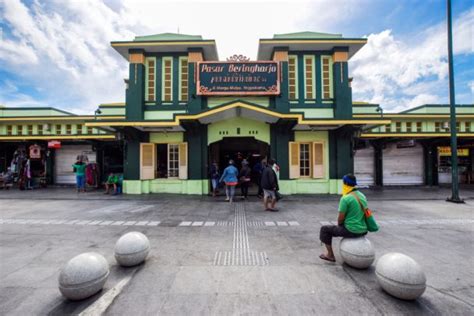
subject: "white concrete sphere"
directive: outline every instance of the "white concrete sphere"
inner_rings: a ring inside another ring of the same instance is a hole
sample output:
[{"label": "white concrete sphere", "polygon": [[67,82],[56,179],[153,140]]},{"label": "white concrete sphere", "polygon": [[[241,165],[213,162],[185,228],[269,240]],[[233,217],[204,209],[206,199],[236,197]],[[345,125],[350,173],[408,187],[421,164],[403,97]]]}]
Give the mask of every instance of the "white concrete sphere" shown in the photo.
[{"label": "white concrete sphere", "polygon": [[59,283],[59,290],[63,296],[71,300],[81,300],[91,296],[102,289],[109,275],[109,267],[105,258],[100,254],[92,252],[88,252],[77,256],[68,261],[66,265],[62,268],[58,279]]},{"label": "white concrete sphere", "polygon": [[389,253],[384,255],[377,261],[375,273],[379,284],[386,292],[395,297],[406,300],[412,300],[416,299],[422,295],[426,288],[426,277],[422,269],[418,263],[410,257],[400,253]]},{"label": "white concrete sphere", "polygon": [[146,258],[150,250],[150,243],[147,237],[143,234],[139,232],[130,232],[120,237],[115,246],[115,257],[118,263],[123,266],[132,266],[137,265],[143,262]]},{"label": "white concrete sphere", "polygon": [[363,237],[359,237],[357,238],[343,238],[340,243],[340,254],[344,262],[350,266],[360,269],[366,269],[372,264],[375,259],[375,252],[374,248],[372,244],[367,238]]}]

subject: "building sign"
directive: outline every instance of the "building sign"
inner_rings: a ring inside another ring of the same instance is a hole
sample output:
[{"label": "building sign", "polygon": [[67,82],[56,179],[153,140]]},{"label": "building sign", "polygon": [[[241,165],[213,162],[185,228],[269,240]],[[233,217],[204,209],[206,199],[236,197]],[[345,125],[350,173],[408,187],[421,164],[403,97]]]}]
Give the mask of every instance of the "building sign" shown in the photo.
[{"label": "building sign", "polygon": [[[439,156],[451,156],[451,147],[447,146],[443,147],[438,147],[438,150]],[[465,156],[469,156],[469,149],[467,148],[458,148],[457,151],[457,155],[460,157]]]},{"label": "building sign", "polygon": [[52,140],[54,141],[49,141],[48,144],[48,148],[58,149],[61,148],[61,143],[60,141],[56,141]]},{"label": "building sign", "polygon": [[198,62],[197,95],[276,95],[280,94],[279,66],[278,62],[268,61],[259,61],[255,62]]}]

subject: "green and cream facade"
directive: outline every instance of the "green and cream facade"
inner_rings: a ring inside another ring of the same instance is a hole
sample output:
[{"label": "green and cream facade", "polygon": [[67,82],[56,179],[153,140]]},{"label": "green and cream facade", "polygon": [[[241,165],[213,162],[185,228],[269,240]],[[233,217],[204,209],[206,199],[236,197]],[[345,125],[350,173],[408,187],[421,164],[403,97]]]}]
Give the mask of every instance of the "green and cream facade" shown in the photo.
[{"label": "green and cream facade", "polygon": [[[348,65],[349,59],[366,44],[366,38],[344,38],[340,35],[309,32],[277,35],[272,38],[259,40],[258,62],[277,62],[279,69],[279,94],[273,95],[237,94],[224,96],[204,95],[198,91],[197,74],[200,63],[218,61],[216,42],[198,36],[167,34],[138,37],[131,41],[112,43],[112,47],[129,62],[129,76],[126,82],[126,103],[101,105],[95,116],[84,117],[75,127],[61,126],[60,133],[51,127],[49,138],[54,139],[74,131],[74,136],[86,138],[90,132],[114,138],[123,150],[124,192],[130,194],[156,193],[207,194],[210,186],[208,178],[210,162],[234,150],[275,158],[280,166],[280,190],[285,194],[339,193],[341,189],[341,177],[348,173],[358,173],[354,165],[374,170],[372,177],[379,176],[381,164],[376,162],[383,154],[384,148],[405,139],[414,139],[417,144],[421,140],[431,155],[439,140],[447,140],[449,135],[444,129],[447,118],[447,106],[427,106],[396,114],[381,114],[378,105],[353,102]],[[459,132],[460,140],[473,145],[473,106],[458,106]],[[17,130],[1,124],[0,139],[10,139]],[[358,159],[358,150],[366,150],[364,159]],[[21,134],[28,123],[22,121]],[[384,184],[374,180],[372,184]]]}]

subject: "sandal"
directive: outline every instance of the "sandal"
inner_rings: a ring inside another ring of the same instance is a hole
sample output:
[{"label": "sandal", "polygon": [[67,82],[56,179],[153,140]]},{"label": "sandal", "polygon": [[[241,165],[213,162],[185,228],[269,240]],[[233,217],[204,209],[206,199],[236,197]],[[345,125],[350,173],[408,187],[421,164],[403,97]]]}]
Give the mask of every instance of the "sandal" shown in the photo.
[{"label": "sandal", "polygon": [[326,254],[321,254],[319,257],[320,259],[325,260],[331,262],[336,262],[335,258],[331,258],[325,255]]}]

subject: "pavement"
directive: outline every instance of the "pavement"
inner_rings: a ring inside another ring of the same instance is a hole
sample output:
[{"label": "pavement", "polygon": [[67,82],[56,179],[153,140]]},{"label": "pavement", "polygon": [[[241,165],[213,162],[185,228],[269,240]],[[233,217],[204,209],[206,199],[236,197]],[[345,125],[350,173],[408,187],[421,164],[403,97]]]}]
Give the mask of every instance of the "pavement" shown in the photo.
[{"label": "pavement", "polygon": [[[337,262],[333,264],[321,261],[318,257],[323,250],[318,240],[321,225],[334,222],[337,216],[337,195],[287,196],[278,206],[280,213],[262,212],[262,205],[256,197],[230,204],[219,198],[174,195],[108,196],[95,192],[77,194],[67,187],[29,191],[0,191],[0,315],[66,315],[73,314],[92,315],[241,315],[350,315],[359,314],[376,315],[466,315],[474,313],[474,192],[467,188],[460,192],[466,203],[456,204],[445,202],[449,188],[396,188],[380,190],[364,190],[382,230],[368,236],[374,245],[377,258],[388,252],[401,252],[415,259],[424,270],[427,278],[427,290],[417,301],[403,301],[389,296],[377,284],[373,266],[367,270],[357,270],[343,264],[338,252],[338,238],[334,242]],[[70,258],[90,250],[104,255],[110,265],[111,273],[102,291],[90,298],[79,302],[68,301],[59,294],[57,281],[60,269]],[[148,236],[152,248],[145,264],[131,268],[122,268],[116,264],[113,254],[114,245],[120,236],[131,231],[139,231]]]}]

